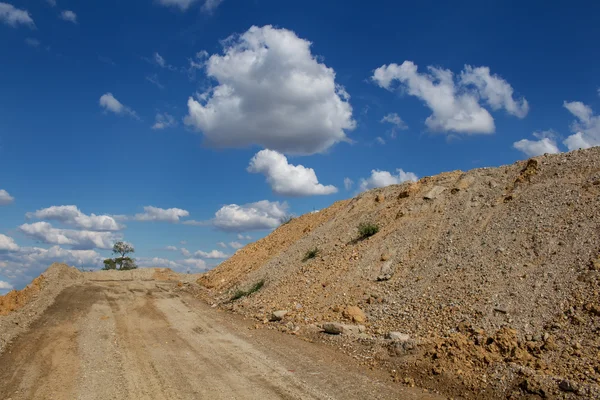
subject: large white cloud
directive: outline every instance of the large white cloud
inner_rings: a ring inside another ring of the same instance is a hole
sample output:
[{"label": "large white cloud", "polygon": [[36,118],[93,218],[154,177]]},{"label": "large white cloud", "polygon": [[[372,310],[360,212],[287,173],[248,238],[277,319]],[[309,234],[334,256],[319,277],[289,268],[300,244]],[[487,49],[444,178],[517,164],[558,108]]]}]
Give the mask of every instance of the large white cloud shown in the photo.
[{"label": "large white cloud", "polygon": [[307,168],[301,165],[296,166],[289,164],[287,158],[282,154],[272,150],[262,150],[251,159],[248,171],[252,173],[262,173],[267,177],[267,181],[275,193],[288,196],[299,196],[322,195],[332,194],[337,192],[337,188],[331,185],[325,186],[319,183],[315,171],[311,168]]},{"label": "large white cloud", "polygon": [[12,5],[4,2],[0,2],[0,22],[1,22],[12,27],[16,27],[19,25],[25,25],[31,28],[35,28],[35,24],[28,11],[16,8]]},{"label": "large white cloud", "polygon": [[432,115],[427,118],[425,123],[430,130],[444,132],[451,131],[470,134],[489,134],[495,131],[494,119],[488,111],[480,105],[480,101],[485,100],[494,110],[504,108],[510,113],[521,118],[527,114],[528,106],[526,99],[514,100],[512,87],[505,81],[496,75],[490,75],[488,67],[473,68],[467,65],[462,72],[459,79],[456,83],[453,73],[449,70],[428,66],[429,73],[419,73],[416,65],[410,61],[404,61],[401,65],[395,64],[384,65],[376,69],[372,78],[379,86],[388,90],[394,90],[393,82],[398,81],[403,91],[422,100],[432,111]]},{"label": "large white cloud", "polygon": [[25,234],[42,242],[50,244],[67,245],[77,249],[91,249],[95,248],[104,249],[112,249],[114,242],[119,241],[123,236],[110,232],[103,232],[83,230],[61,229],[52,227],[48,222],[37,222],[32,224],[23,224],[18,229]]},{"label": "large white cloud", "polygon": [[600,145],[600,116],[594,114],[591,108],[581,102],[564,102],[564,107],[578,119],[571,124],[571,129],[574,134],[569,136],[563,142],[569,150],[582,149],[588,148]]},{"label": "large white cloud", "polygon": [[375,188],[387,186],[397,184],[408,181],[417,181],[418,179],[417,175],[411,172],[406,172],[402,169],[396,169],[397,174],[395,175],[387,171],[376,170],[372,170],[369,178],[365,179],[361,179],[360,184],[360,190],[363,191]]},{"label": "large white cloud", "polygon": [[112,93],[108,92],[101,96],[99,102],[100,106],[106,110],[114,113],[120,115],[129,115],[137,119],[140,119],[135,112],[130,107],[126,106],[114,97]]},{"label": "large white cloud", "polygon": [[94,215],[96,214],[87,215],[83,213],[74,205],[67,205],[65,206],[53,206],[25,214],[29,218],[35,218],[45,220],[54,220],[86,230],[105,231],[116,231],[125,228],[118,223],[113,217],[105,215]]},{"label": "large white cloud", "polygon": [[14,197],[13,197],[5,190],[1,189],[0,192],[0,206],[2,205],[6,205],[10,204],[14,201]]},{"label": "large white cloud", "polygon": [[263,201],[242,205],[232,204],[224,206],[216,212],[215,217],[211,223],[217,228],[226,231],[240,232],[275,228],[281,224],[282,219],[286,217],[288,207],[286,203]]},{"label": "large white cloud", "polygon": [[177,208],[164,209],[156,207],[150,206],[145,206],[144,209],[145,213],[136,214],[134,218],[139,221],[157,221],[174,223],[178,223],[180,220],[180,218],[189,216],[189,211]]},{"label": "large white cloud", "polygon": [[3,234],[0,234],[0,251],[17,251],[19,250],[19,246],[15,243],[13,238],[10,237]]},{"label": "large white cloud", "polygon": [[284,153],[297,154],[310,154],[322,152],[340,141],[348,141],[345,132],[355,127],[348,95],[343,88],[335,83],[335,71],[322,63],[311,53],[309,41],[299,38],[294,32],[269,26],[259,27],[254,26],[240,36],[231,37],[225,41],[224,55],[213,54],[206,62],[206,75],[219,83],[196,99],[189,98],[188,105],[189,112],[185,119],[186,124],[202,131],[208,144],[218,147],[238,147],[258,145]]}]

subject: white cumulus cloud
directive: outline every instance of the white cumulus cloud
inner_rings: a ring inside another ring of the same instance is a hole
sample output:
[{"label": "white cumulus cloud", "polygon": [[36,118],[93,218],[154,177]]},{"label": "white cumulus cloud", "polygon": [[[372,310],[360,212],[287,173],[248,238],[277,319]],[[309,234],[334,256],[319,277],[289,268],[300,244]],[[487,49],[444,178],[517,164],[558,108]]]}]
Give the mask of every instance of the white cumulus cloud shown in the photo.
[{"label": "white cumulus cloud", "polygon": [[289,164],[287,158],[282,154],[272,150],[262,150],[253,157],[247,170],[251,173],[261,173],[265,175],[269,184],[274,192],[281,195],[292,196],[326,195],[338,192],[337,188],[331,185],[325,186],[319,183],[315,171],[311,168],[307,168],[301,165],[293,165]]},{"label": "white cumulus cloud", "polygon": [[122,236],[111,232],[103,232],[83,230],[61,229],[52,227],[51,223],[45,222],[37,222],[32,224],[24,224],[19,227],[20,231],[28,236],[48,244],[67,245],[71,246],[76,249],[91,249],[95,248],[104,249],[111,249],[114,243],[120,240]]},{"label": "white cumulus cloud", "polygon": [[16,8],[12,5],[4,2],[0,2],[0,22],[12,27],[16,27],[19,25],[23,25],[27,26],[31,28],[35,28],[35,24],[28,11]]},{"label": "white cumulus cloud", "polygon": [[592,109],[588,106],[581,102],[566,102],[565,100],[563,106],[578,119],[571,124],[571,130],[573,134],[567,137],[563,143],[568,147],[569,151],[577,149],[584,149],[596,146],[600,146],[600,116],[594,114]]},{"label": "white cumulus cloud", "polygon": [[140,221],[158,221],[165,222],[176,223],[180,222],[180,218],[189,216],[189,211],[177,208],[164,209],[156,207],[150,206],[144,206],[144,213],[140,213],[135,215],[135,220]]},{"label": "white cumulus cloud", "polygon": [[474,68],[467,65],[460,75],[460,79],[455,81],[454,74],[449,70],[428,66],[428,73],[419,73],[416,65],[410,61],[404,61],[401,65],[395,64],[384,65],[376,69],[372,78],[379,86],[388,90],[394,90],[393,82],[399,81],[401,90],[422,100],[432,110],[432,115],[426,119],[425,124],[430,130],[445,132],[451,131],[470,134],[489,134],[495,131],[494,119],[488,111],[479,103],[484,100],[494,111],[503,108],[510,114],[522,118],[528,113],[528,102],[524,99],[514,100],[513,95],[513,89],[507,82],[496,75],[490,75],[489,68],[485,67]]},{"label": "white cumulus cloud", "polygon": [[75,24],[77,24],[77,15],[73,11],[67,10],[61,11],[60,18],[66,21],[71,22]]},{"label": "white cumulus cloud", "polygon": [[27,218],[35,218],[43,220],[55,220],[82,229],[100,231],[116,231],[125,228],[118,223],[113,217],[105,215],[97,215],[93,214],[87,215],[83,213],[74,205],[66,205],[64,206],[53,206],[33,212],[26,213]]},{"label": "white cumulus cloud", "polygon": [[15,243],[13,238],[10,237],[3,234],[0,234],[0,251],[17,251],[19,250],[19,246]]},{"label": "white cumulus cloud", "polygon": [[339,142],[348,140],[344,132],[355,127],[348,95],[343,88],[335,83],[335,71],[322,63],[311,53],[309,41],[299,38],[294,32],[269,26],[259,27],[254,26],[242,35],[231,37],[225,41],[224,54],[213,54],[206,62],[206,75],[219,83],[196,99],[190,97],[188,101],[188,114],[185,119],[186,124],[202,132],[208,144],[218,147],[238,147],[258,145],[284,153],[297,154],[310,154],[322,152]]},{"label": "white cumulus cloud", "polygon": [[236,250],[239,249],[243,248],[244,246],[243,244],[239,242],[234,241],[229,243],[229,246]]},{"label": "white cumulus cloud", "polygon": [[129,107],[124,105],[114,97],[112,93],[108,92],[101,96],[99,102],[100,106],[104,108],[106,111],[110,111],[116,114],[121,115],[129,115],[137,119],[140,119],[135,112]]},{"label": "white cumulus cloud", "polygon": [[544,132],[537,132],[533,135],[539,139],[537,140],[522,139],[513,144],[514,148],[521,151],[529,157],[534,157],[548,153],[553,154],[561,153],[554,138],[555,136],[554,132],[550,131]]},{"label": "white cumulus cloud", "polygon": [[5,205],[11,204],[14,200],[14,197],[9,194],[6,190],[0,189],[0,206]]},{"label": "white cumulus cloud", "polygon": [[4,281],[0,281],[0,291],[5,291],[14,289],[13,288],[13,286],[9,283]]},{"label": "white cumulus cloud", "polygon": [[200,258],[213,259],[224,259],[229,257],[229,255],[224,253],[221,251],[217,250],[213,250],[209,252],[206,252],[199,250],[194,253],[194,257]]},{"label": "white cumulus cloud", "polygon": [[406,181],[417,181],[418,179],[417,175],[411,172],[406,172],[401,169],[396,169],[397,174],[395,175],[387,171],[376,170],[372,170],[369,178],[365,179],[361,179],[360,184],[360,190],[363,191],[375,188],[388,186],[390,185],[399,184]]},{"label": "white cumulus cloud", "polygon": [[282,219],[286,217],[288,207],[286,203],[263,201],[242,205],[232,204],[224,206],[216,212],[215,217],[212,221],[213,225],[220,230],[236,232],[240,232],[256,230],[271,229],[275,228],[280,225]]}]

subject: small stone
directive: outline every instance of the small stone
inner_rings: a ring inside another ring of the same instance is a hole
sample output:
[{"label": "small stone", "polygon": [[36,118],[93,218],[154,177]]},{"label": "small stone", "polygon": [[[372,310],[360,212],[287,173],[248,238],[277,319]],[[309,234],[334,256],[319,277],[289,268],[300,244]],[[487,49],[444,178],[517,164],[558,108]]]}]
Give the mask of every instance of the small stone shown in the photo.
[{"label": "small stone", "polygon": [[398,332],[389,332],[386,336],[386,338],[392,340],[401,342],[405,342],[410,340],[410,336],[409,335]]},{"label": "small stone", "polygon": [[327,323],[323,324],[323,329],[325,333],[337,335],[341,334],[344,330],[344,328],[343,324],[332,322],[334,323]]},{"label": "small stone", "polygon": [[446,188],[441,186],[434,186],[424,197],[425,200],[433,200],[437,198],[442,192],[446,190]]},{"label": "small stone", "polygon": [[383,194],[378,194],[375,199],[376,202],[380,203],[384,202],[385,198]]},{"label": "small stone", "polygon": [[574,384],[567,380],[561,380],[558,384],[559,388],[563,391],[568,392],[575,392],[578,390],[577,389],[574,385]]},{"label": "small stone", "polygon": [[273,312],[270,318],[270,321],[281,321],[285,316],[288,312],[285,310],[280,310]]},{"label": "small stone", "polygon": [[355,306],[349,306],[344,310],[343,315],[354,322],[359,323],[365,322],[366,318],[366,316],[362,310],[359,307]]}]

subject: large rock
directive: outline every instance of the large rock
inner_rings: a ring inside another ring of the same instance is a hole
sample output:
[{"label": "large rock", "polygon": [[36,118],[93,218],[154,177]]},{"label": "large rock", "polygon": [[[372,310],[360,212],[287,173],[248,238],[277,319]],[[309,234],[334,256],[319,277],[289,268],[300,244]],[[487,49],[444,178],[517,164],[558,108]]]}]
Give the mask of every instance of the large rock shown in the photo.
[{"label": "large rock", "polygon": [[288,312],[285,310],[280,310],[276,311],[271,314],[270,321],[281,321],[285,316]]},{"label": "large rock", "polygon": [[350,306],[345,309],[343,313],[344,317],[345,317],[357,323],[362,323],[366,321],[366,316],[362,310],[359,307],[355,306]]}]

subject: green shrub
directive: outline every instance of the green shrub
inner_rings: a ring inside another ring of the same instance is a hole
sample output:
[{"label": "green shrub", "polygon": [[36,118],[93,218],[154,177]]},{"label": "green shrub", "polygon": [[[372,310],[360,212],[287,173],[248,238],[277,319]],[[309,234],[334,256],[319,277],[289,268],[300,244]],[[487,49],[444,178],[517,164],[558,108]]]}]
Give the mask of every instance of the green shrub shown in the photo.
[{"label": "green shrub", "polygon": [[361,240],[362,239],[375,235],[379,230],[379,226],[377,224],[371,223],[364,223],[364,222],[359,224],[358,229]]},{"label": "green shrub", "polygon": [[316,257],[320,252],[320,250],[316,247],[312,249],[307,251],[303,259],[303,262]]},{"label": "green shrub", "polygon": [[265,281],[261,280],[245,291],[243,290],[237,290],[232,297],[231,296],[230,302],[232,302],[241,298],[249,295],[256,292],[261,289],[264,285]]}]

